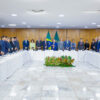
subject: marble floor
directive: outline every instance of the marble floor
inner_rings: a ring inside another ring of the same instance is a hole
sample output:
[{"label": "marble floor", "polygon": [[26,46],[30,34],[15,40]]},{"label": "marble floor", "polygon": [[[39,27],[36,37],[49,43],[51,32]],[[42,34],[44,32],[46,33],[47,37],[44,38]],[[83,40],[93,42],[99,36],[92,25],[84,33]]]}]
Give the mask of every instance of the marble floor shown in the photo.
[{"label": "marble floor", "polygon": [[100,70],[99,68],[88,64],[77,62],[75,62],[76,67],[70,68],[64,68],[56,67],[58,68],[46,67],[44,66],[42,61],[34,61],[34,62],[26,64],[23,66],[18,70],[9,78],[6,80],[2,82],[0,82],[0,100],[100,100]]}]

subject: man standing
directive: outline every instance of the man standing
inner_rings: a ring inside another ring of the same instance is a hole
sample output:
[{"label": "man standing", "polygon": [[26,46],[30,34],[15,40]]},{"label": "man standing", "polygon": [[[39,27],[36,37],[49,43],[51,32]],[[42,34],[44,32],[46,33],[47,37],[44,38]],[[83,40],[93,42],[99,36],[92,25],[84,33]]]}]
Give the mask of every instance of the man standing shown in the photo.
[{"label": "man standing", "polygon": [[64,49],[66,50],[70,50],[71,48],[71,42],[68,37],[64,43]]},{"label": "man standing", "polygon": [[78,50],[84,50],[84,43],[82,37],[78,43]]},{"label": "man standing", "polygon": [[39,38],[36,42],[36,46],[37,50],[41,50],[42,44],[42,42]]},{"label": "man standing", "polygon": [[20,49],[19,42],[15,36],[14,38],[14,42],[17,49],[18,51]]},{"label": "man standing", "polygon": [[46,39],[42,42],[43,50],[47,50],[47,43]]},{"label": "man standing", "polygon": [[29,42],[27,38],[25,38],[25,40],[23,42],[23,50],[29,50]]},{"label": "man standing", "polygon": [[58,45],[56,41],[54,40],[53,39],[52,46],[52,50],[57,51],[58,49]]},{"label": "man standing", "polygon": [[71,45],[71,50],[76,50],[76,44],[74,39],[73,38]]},{"label": "man standing", "polygon": [[98,39],[97,50],[97,52],[100,52],[100,36]]},{"label": "man standing", "polygon": [[62,37],[61,39],[58,43],[58,50],[64,50],[64,42],[62,41]]}]

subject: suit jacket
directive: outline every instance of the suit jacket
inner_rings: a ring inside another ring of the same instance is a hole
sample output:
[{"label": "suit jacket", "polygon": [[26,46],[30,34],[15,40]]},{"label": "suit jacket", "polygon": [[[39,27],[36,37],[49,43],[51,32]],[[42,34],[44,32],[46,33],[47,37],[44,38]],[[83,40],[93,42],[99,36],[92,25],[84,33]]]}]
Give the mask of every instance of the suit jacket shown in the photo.
[{"label": "suit jacket", "polygon": [[69,41],[65,41],[64,44],[64,49],[66,50],[70,50],[71,46],[71,42],[68,40]]},{"label": "suit jacket", "polygon": [[97,48],[98,42],[97,40],[95,43],[95,50],[97,53]]},{"label": "suit jacket", "polygon": [[42,45],[42,41],[40,40],[39,42],[37,39],[36,44],[37,49],[41,49]]},{"label": "suit jacket", "polygon": [[12,52],[14,52],[16,47],[15,42],[14,44],[14,40],[13,43],[11,40],[10,44],[12,49]]},{"label": "suit jacket", "polygon": [[28,41],[24,40],[23,43],[23,50],[28,50],[29,48],[29,41],[27,40]]},{"label": "suit jacket", "polygon": [[58,49],[58,43],[57,42],[53,42],[52,45],[52,50],[57,51]]},{"label": "suit jacket", "polygon": [[46,50],[48,45],[47,42],[48,41],[44,41],[42,42],[43,50]]},{"label": "suit jacket", "polygon": [[78,42],[78,50],[84,50],[84,42]]},{"label": "suit jacket", "polygon": [[71,50],[75,50],[76,48],[76,43],[71,43]]},{"label": "suit jacket", "polygon": [[18,50],[20,49],[19,42],[20,41],[14,41],[15,45]]},{"label": "suit jacket", "polygon": [[91,45],[91,50],[93,50],[94,52],[95,48],[95,42],[92,42]]},{"label": "suit jacket", "polygon": [[1,51],[5,53],[4,54],[6,53],[5,42],[4,40],[1,40]]},{"label": "suit jacket", "polygon": [[100,41],[98,41],[97,48],[97,52],[99,52],[100,50]]},{"label": "suit jacket", "polygon": [[85,43],[85,50],[89,50],[89,43]]}]

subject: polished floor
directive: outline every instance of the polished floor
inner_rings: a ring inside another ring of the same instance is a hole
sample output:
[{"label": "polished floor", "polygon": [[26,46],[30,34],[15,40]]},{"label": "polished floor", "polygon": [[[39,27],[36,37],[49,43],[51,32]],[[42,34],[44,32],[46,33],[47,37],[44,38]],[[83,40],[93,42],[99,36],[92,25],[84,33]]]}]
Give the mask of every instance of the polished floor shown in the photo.
[{"label": "polished floor", "polygon": [[75,62],[76,67],[72,68],[65,68],[55,67],[57,68],[49,67],[45,67],[41,61],[34,61],[34,62],[26,64],[23,66],[18,70],[10,77],[6,80],[2,82],[0,82],[0,100],[100,100],[100,70],[99,68],[88,64],[77,62]]}]

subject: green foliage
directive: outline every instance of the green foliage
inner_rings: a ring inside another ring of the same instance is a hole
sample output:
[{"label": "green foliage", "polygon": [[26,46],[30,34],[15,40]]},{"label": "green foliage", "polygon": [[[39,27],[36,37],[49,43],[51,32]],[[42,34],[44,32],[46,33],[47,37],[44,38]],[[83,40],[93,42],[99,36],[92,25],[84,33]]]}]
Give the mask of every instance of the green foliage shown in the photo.
[{"label": "green foliage", "polygon": [[46,57],[45,60],[45,65],[48,66],[55,66],[68,67],[72,67],[73,66],[72,63],[74,62],[74,58],[73,60],[70,56],[63,56],[59,57]]}]

